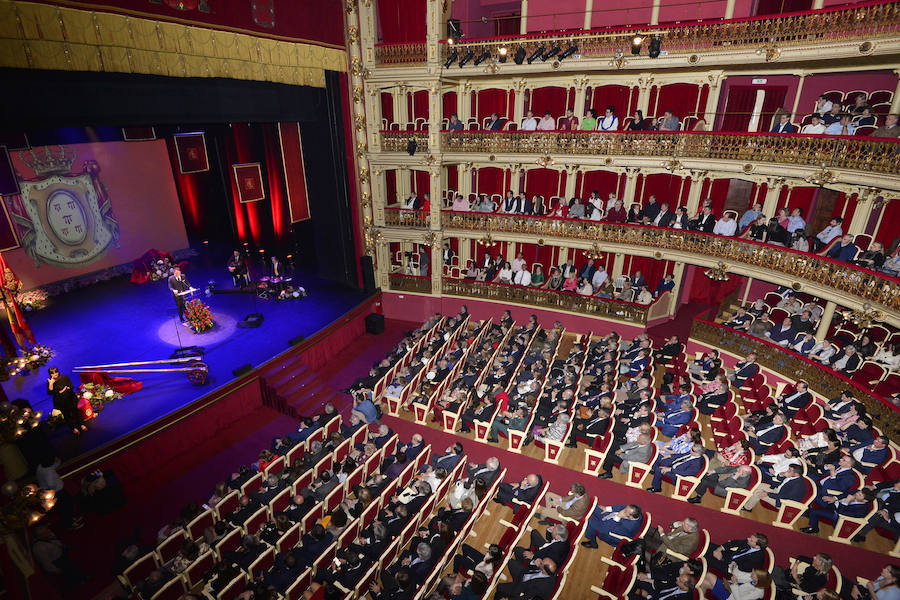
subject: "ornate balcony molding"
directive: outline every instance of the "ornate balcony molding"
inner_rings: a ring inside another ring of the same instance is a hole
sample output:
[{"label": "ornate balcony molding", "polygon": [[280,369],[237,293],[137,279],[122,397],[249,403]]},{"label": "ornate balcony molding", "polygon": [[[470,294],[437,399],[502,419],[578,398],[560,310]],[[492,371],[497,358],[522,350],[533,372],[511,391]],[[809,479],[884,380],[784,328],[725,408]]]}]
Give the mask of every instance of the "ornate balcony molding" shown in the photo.
[{"label": "ornate balcony molding", "polygon": [[[666,55],[654,60],[656,66],[686,66],[698,64],[734,64],[737,56],[744,55],[747,61],[770,62],[809,58],[808,51],[817,51],[820,57],[830,52],[845,55],[866,55],[883,50],[880,40],[895,38],[900,30],[900,3],[888,2],[807,12],[774,17],[753,17],[733,20],[636,27],[612,27],[604,30],[511,36],[464,41],[465,47],[473,50],[476,56],[487,50],[496,58],[501,47],[512,48],[523,47],[529,55],[542,44],[548,48],[557,43],[564,49],[574,42],[582,61],[552,62],[554,68],[573,66],[583,69],[584,60],[601,59],[606,69],[646,68],[650,59],[628,56],[614,61],[615,52],[630,49],[633,36],[637,33],[660,36]],[[377,45],[375,54],[377,63],[386,66],[425,63],[426,49],[423,43]],[[539,61],[534,65],[516,65],[509,59],[504,67],[523,72],[545,70],[547,64]],[[441,44],[441,61],[445,61],[451,50],[446,44]],[[471,69],[472,74],[481,74],[483,69]]]},{"label": "ornate balcony molding", "polygon": [[389,287],[391,291],[397,291],[412,292],[426,294],[430,294],[432,290],[431,278],[426,276],[407,275],[402,273],[388,273]]},{"label": "ornate balcony molding", "polygon": [[430,223],[430,215],[423,210],[409,210],[391,207],[385,207],[384,211],[385,217],[385,225],[391,227],[402,227],[425,228],[429,227]]},{"label": "ornate balcony molding", "polygon": [[442,211],[442,226],[445,236],[458,232],[504,232],[531,240],[539,239],[562,246],[572,246],[571,240],[579,240],[585,245],[598,241],[611,251],[619,251],[683,261],[692,264],[711,266],[721,261],[729,265],[738,264],[759,274],[760,278],[790,286],[795,285],[824,299],[855,307],[867,303],[875,305],[885,313],[887,322],[900,326],[900,279],[812,254],[744,239],[720,236],[699,232],[639,225],[627,225],[568,219]]},{"label": "ornate balcony molding", "polygon": [[897,439],[898,428],[900,428],[900,412],[886,401],[870,393],[869,389],[829,369],[808,360],[795,353],[773,344],[702,319],[694,319],[690,338],[743,358],[750,352],[756,352],[759,364],[793,381],[804,380],[809,384],[811,390],[828,399],[839,396],[845,389],[852,389],[855,397],[865,405],[876,426],[892,439]]},{"label": "ornate balcony molding", "polygon": [[407,152],[408,146],[410,140],[415,140],[417,145],[416,152],[427,152],[429,148],[428,137],[428,133],[420,131],[381,131],[381,147],[384,152]]},{"label": "ornate balcony molding", "polygon": [[550,290],[497,283],[491,283],[444,278],[442,282],[442,295],[469,297],[477,299],[532,306],[598,317],[609,320],[639,325],[646,324],[652,305],[647,306],[611,299],[606,299]]}]

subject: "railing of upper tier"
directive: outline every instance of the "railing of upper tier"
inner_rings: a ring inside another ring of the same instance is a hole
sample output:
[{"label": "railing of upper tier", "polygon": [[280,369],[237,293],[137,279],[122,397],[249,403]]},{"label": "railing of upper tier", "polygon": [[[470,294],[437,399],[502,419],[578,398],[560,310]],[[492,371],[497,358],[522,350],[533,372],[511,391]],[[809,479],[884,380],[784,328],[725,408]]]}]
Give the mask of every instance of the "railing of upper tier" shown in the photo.
[{"label": "railing of upper tier", "polygon": [[[661,46],[670,54],[690,54],[714,51],[718,54],[749,49],[764,52],[777,52],[774,47],[783,48],[853,41],[866,41],[900,31],[900,2],[873,2],[854,6],[794,13],[777,16],[753,17],[740,19],[700,21],[668,25],[616,27],[587,31],[572,31],[465,40],[464,46],[473,50],[477,56],[485,49],[499,57],[499,49],[523,47],[529,55],[542,44],[549,48],[556,41],[565,49],[572,42],[584,58],[610,58],[624,48],[630,48],[635,32],[652,33],[661,38]],[[423,43],[377,44],[375,50],[376,62],[383,64],[423,63],[426,59],[426,49]],[[451,51],[447,44],[442,44],[442,63]]]},{"label": "railing of upper tier", "polygon": [[[835,168],[876,173],[900,174],[900,142],[878,139],[832,136],[813,136],[794,134],[756,134],[701,132],[617,132],[613,133],[582,131],[537,132],[506,131],[496,132],[468,131],[464,132],[442,132],[442,151],[447,152],[485,153],[492,154],[515,153],[550,155],[580,155],[658,157],[675,160],[688,158],[695,159],[753,162]],[[384,150],[406,150],[406,140],[401,144],[385,144]],[[399,142],[403,137],[390,132]]]},{"label": "railing of upper tier", "polygon": [[881,273],[814,254],[750,240],[701,232],[633,224],[619,224],[572,219],[481,213],[442,211],[442,229],[519,233],[543,237],[571,238],[653,248],[661,252],[676,251],[715,257],[728,264],[742,264],[779,272],[798,281],[810,282],[832,288],[892,311],[900,310],[900,279]]},{"label": "railing of upper tier", "polygon": [[385,207],[385,223],[387,226],[424,228],[430,225],[430,214],[424,210],[411,210],[394,207]]},{"label": "railing of upper tier", "polygon": [[431,278],[427,276],[423,276],[409,275],[401,273],[389,273],[389,286],[392,291],[403,291],[430,294],[432,289]]},{"label": "railing of upper tier", "polygon": [[389,131],[381,130],[381,136],[382,150],[389,152],[407,152],[409,140],[415,140],[417,145],[416,152],[427,152],[429,148],[428,139],[428,134],[424,132],[410,131]]},{"label": "railing of upper tier", "polygon": [[862,385],[832,370],[778,345],[703,319],[694,319],[692,326],[690,338],[741,357],[745,356],[751,352],[755,352],[760,365],[784,376],[793,381],[802,380],[808,383],[811,390],[829,399],[839,396],[845,389],[853,390],[854,397],[862,402],[876,425],[886,435],[895,441],[900,441],[898,434],[900,427],[900,412],[889,402],[871,393],[871,388]]},{"label": "railing of upper tier", "polygon": [[501,302],[509,302],[577,313],[635,324],[646,324],[649,306],[612,299],[607,299],[590,296],[583,296],[576,293],[498,283],[483,282],[444,278],[442,284],[442,294],[468,297]]}]

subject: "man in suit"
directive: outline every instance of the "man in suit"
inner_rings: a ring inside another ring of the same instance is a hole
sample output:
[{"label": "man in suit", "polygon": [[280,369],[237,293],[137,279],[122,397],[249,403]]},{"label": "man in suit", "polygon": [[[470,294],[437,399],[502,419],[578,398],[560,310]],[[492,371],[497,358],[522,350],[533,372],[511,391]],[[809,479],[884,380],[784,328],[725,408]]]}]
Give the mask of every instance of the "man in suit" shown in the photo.
[{"label": "man in suit", "polygon": [[761,483],[744,503],[742,510],[751,511],[762,498],[767,498],[774,501],[776,507],[780,506],[781,500],[789,500],[798,501],[802,499],[806,492],[806,485],[801,475],[802,467],[797,463],[793,463],[788,466],[783,477],[773,477],[774,485]]},{"label": "man in suit", "polygon": [[841,238],[841,242],[832,246],[825,256],[846,263],[851,263],[855,258],[859,248],[854,245],[854,236],[851,234],[846,234]]},{"label": "man in suit", "polygon": [[697,520],[690,516],[680,521],[673,522],[668,533],[661,525],[650,529],[644,539],[647,549],[653,553],[660,553],[663,557],[668,549],[683,555],[690,555],[696,550],[699,542],[699,525]]},{"label": "man in suit", "polygon": [[[704,464],[703,457],[704,450],[702,444],[694,443],[689,453],[680,454],[670,458],[657,461],[651,485],[647,490],[652,493],[657,493],[661,492],[662,477],[667,475],[676,479],[680,476],[684,476],[693,477],[698,475]],[[669,466],[664,465],[665,461],[669,463]]]},{"label": "man in suit", "polygon": [[422,585],[429,574],[434,563],[434,559],[431,548],[427,542],[422,541],[418,543],[414,549],[403,556],[399,560],[382,572],[381,580],[387,590],[393,590],[397,588],[396,575],[400,569],[406,567],[408,570],[411,583],[415,586]]},{"label": "man in suit", "polygon": [[300,546],[295,553],[298,561],[303,567],[311,565],[333,541],[333,537],[321,524],[317,523],[312,528],[309,533],[303,535]]},{"label": "man in suit", "polygon": [[709,206],[704,206],[700,214],[694,219],[690,221],[690,229],[708,233],[712,233],[715,227],[717,221]]},{"label": "man in suit", "polygon": [[409,444],[405,444],[399,447],[400,451],[405,453],[409,461],[413,461],[419,453],[423,450],[425,446],[423,436],[417,433],[411,437],[411,441]]},{"label": "man in suit", "polygon": [[489,131],[497,131],[501,130],[506,120],[505,118],[499,118],[497,112],[492,113],[486,129]]},{"label": "man in suit", "polygon": [[831,368],[840,373],[847,375],[851,374],[857,370],[862,362],[862,358],[860,354],[856,352],[856,348],[851,343],[843,348],[842,352],[834,354],[829,360]]},{"label": "man in suit", "polygon": [[688,400],[684,400],[680,405],[676,405],[659,417],[657,421],[657,426],[661,434],[670,438],[675,437],[681,426],[690,422],[693,417],[694,411],[693,404]]},{"label": "man in suit", "polygon": [[855,517],[862,517],[868,514],[875,497],[874,491],[868,488],[862,488],[824,507],[818,508],[812,508],[808,511],[809,525],[800,530],[805,533],[818,533],[818,521],[824,518],[836,524],[840,516]]},{"label": "man in suit", "polygon": [[463,454],[463,445],[457,441],[454,445],[447,448],[444,454],[437,456],[433,456],[430,465],[422,469],[427,473],[442,466],[449,474],[461,459]]},{"label": "man in suit", "polygon": [[856,448],[852,453],[853,458],[857,461],[857,468],[866,474],[874,468],[872,465],[878,466],[884,464],[889,455],[888,442],[887,438],[883,436],[879,436],[869,445]]},{"label": "man in suit", "polygon": [[842,454],[837,465],[831,464],[825,464],[824,469],[827,474],[816,482],[817,494],[813,505],[824,506],[833,504],[839,499],[845,496],[851,488],[857,484],[857,476],[853,469],[856,460],[848,454]]},{"label": "man in suit", "polygon": [[640,530],[643,518],[642,512],[639,506],[633,504],[625,505],[602,506],[598,504],[589,518],[585,533],[586,541],[582,541],[582,546],[590,548],[598,548],[597,538],[615,548],[622,537],[632,539]]},{"label": "man in suit", "polygon": [[547,493],[544,498],[545,508],[538,513],[539,523],[543,525],[549,525],[553,521],[561,521],[561,516],[576,520],[580,520],[588,510],[590,502],[586,494],[586,488],[581,484],[576,482],[571,485],[569,494],[565,497],[551,492]]},{"label": "man in suit", "polygon": [[184,316],[185,300],[185,296],[181,294],[191,288],[190,285],[182,274],[180,267],[174,266],[173,273],[168,279],[168,286],[173,296],[177,308],[179,320],[187,326],[187,323]]},{"label": "man in suit", "polygon": [[568,259],[567,262],[559,266],[559,268],[561,275],[564,279],[568,277],[570,273],[576,272],[576,268],[572,259]]},{"label": "man in suit", "polygon": [[536,474],[529,474],[520,482],[514,485],[502,481],[498,486],[498,490],[494,501],[501,504],[511,503],[513,499],[517,500],[521,502],[530,503],[536,498],[542,486],[542,478]]},{"label": "man in suit", "polygon": [[852,409],[856,403],[852,390],[845,390],[837,397],[830,399],[825,407],[824,416],[826,419],[833,420],[839,419]]},{"label": "man in suit", "polygon": [[750,352],[744,360],[736,363],[733,373],[728,376],[729,381],[737,388],[742,387],[746,380],[756,375],[759,371],[759,366],[756,362],[758,355],[754,352]]},{"label": "man in suit", "polygon": [[633,592],[628,596],[628,600],[692,600],[694,597],[696,581],[696,576],[684,570],[679,572],[674,580],[668,581],[658,581],[655,579],[651,579],[643,585],[639,584],[643,593]]},{"label": "man in suit", "polygon": [[422,208],[422,200],[415,192],[411,192],[403,207],[404,209],[413,210],[418,210]]},{"label": "man in suit", "polygon": [[[887,482],[877,485],[877,512],[869,518],[867,522],[852,539],[853,542],[864,542],[868,532],[875,528],[882,528],[891,531],[895,537],[900,536],[900,499],[900,481],[896,481],[891,484]],[[889,487],[878,488],[883,485],[888,485]]]},{"label": "man in suit", "polygon": [[509,429],[523,431],[527,423],[524,408],[520,407],[514,411],[510,417],[506,418],[499,415],[496,417],[491,425],[488,441],[495,443],[499,442],[498,436],[500,432],[507,433]]},{"label": "man in suit", "polygon": [[619,467],[620,472],[627,473],[631,462],[646,463],[652,455],[652,444],[651,446],[649,435],[642,433],[638,437],[636,442],[622,444],[614,453],[608,453],[603,465],[604,471],[598,476],[602,479],[608,479],[612,478],[612,470],[617,462],[621,463]]},{"label": "man in suit", "polygon": [[791,394],[783,393],[776,399],[781,409],[789,420],[800,410],[808,406],[813,399],[808,391],[808,384],[800,379],[795,385],[795,389]]},{"label": "man in suit", "polygon": [[657,203],[655,195],[650,195],[647,202],[643,208],[643,215],[644,219],[649,219],[652,223],[659,214],[661,210],[661,205]]},{"label": "man in suit", "polygon": [[561,564],[569,554],[571,548],[568,538],[568,532],[564,524],[557,524],[548,528],[543,536],[535,529],[531,531],[529,548],[519,547],[514,548],[515,561],[510,561],[509,565],[511,574],[515,578],[519,570],[525,567],[527,563],[535,558],[545,559],[550,558],[557,564]]},{"label": "man in suit", "polygon": [[551,559],[545,559],[535,558],[530,562],[515,576],[511,582],[499,584],[493,600],[528,600],[535,597],[548,598],[552,596],[557,583],[556,570],[558,565]]},{"label": "man in suit", "polygon": [[748,431],[751,438],[751,444],[758,456],[765,454],[772,445],[780,441],[784,434],[786,418],[783,413],[779,412],[774,415],[771,423],[763,423]]},{"label": "man in suit", "polygon": [[797,332],[793,328],[790,317],[785,317],[781,326],[774,327],[768,331],[765,335],[772,342],[782,346],[786,346],[792,342],[796,337]]},{"label": "man in suit", "polygon": [[591,281],[595,272],[597,267],[594,264],[594,259],[590,258],[586,264],[582,267],[579,273],[579,278],[583,278]]},{"label": "man in suit", "polygon": [[653,225],[661,227],[670,227],[675,219],[675,214],[670,209],[668,203],[661,203],[659,212],[652,220]]},{"label": "man in suit", "polygon": [[469,485],[473,484],[476,478],[482,478],[487,486],[491,486],[498,476],[500,472],[500,461],[495,457],[491,457],[486,460],[485,464],[481,465],[473,463],[468,464],[465,472],[466,478],[466,483]]},{"label": "man in suit", "polygon": [[588,439],[589,444],[593,444],[595,438],[604,434],[608,431],[610,423],[609,410],[601,407],[593,410],[589,419],[585,419],[577,418],[573,420],[573,425],[569,439],[567,443],[567,447],[577,447],[577,437],[584,437]]},{"label": "man in suit", "polygon": [[772,129],[771,133],[795,133],[796,128],[790,121],[790,114],[782,112],[777,123],[775,123]]},{"label": "man in suit", "polygon": [[726,542],[721,545],[711,547],[707,552],[705,557],[710,568],[722,573],[728,572],[730,566],[733,562],[739,571],[748,574],[754,569],[763,567],[766,560],[766,554],[765,550],[768,546],[768,539],[766,535],[761,533],[755,533],[744,539],[737,539]]},{"label": "man in suit", "polygon": [[721,496],[727,495],[727,488],[746,489],[750,482],[752,471],[750,466],[745,465],[734,467],[727,466],[716,469],[712,472],[705,475],[695,489],[695,495],[687,500],[689,503],[696,504],[700,503],[704,494],[710,489],[714,490],[714,494]]},{"label": "man in suit", "polygon": [[664,292],[673,290],[675,287],[675,283],[674,274],[667,274],[658,284],[653,293],[653,297],[658,297]]}]

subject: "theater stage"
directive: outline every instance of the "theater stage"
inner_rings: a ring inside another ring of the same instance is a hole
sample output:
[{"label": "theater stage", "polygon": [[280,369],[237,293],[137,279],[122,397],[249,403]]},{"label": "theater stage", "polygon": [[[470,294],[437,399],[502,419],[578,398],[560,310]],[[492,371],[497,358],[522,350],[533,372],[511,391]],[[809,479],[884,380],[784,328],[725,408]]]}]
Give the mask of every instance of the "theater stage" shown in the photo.
[{"label": "theater stage", "polygon": [[[52,298],[52,303],[42,311],[25,313],[38,343],[51,346],[55,354],[49,364],[34,373],[16,377],[2,384],[9,399],[27,398],[35,408],[49,414],[53,404],[46,392],[47,367],[55,364],[77,384],[78,376],[71,371],[74,366],[167,359],[179,345],[176,329],[184,345],[199,345],[205,347],[204,360],[209,366],[208,383],[199,386],[192,384],[184,373],[134,374],[144,384],[142,390],[108,403],[99,415],[88,423],[89,431],[74,437],[69,429],[62,426],[48,433],[61,458],[67,459],[102,445],[139,428],[191,402],[233,379],[232,370],[247,363],[255,367],[287,349],[289,340],[298,336],[308,337],[332,323],[362,301],[366,294],[301,271],[294,276],[294,283],[306,288],[308,297],[285,301],[257,300],[257,308],[265,316],[260,328],[238,328],[237,323],[254,310],[253,296],[246,294],[216,294],[208,298],[199,296],[209,305],[217,324],[210,332],[195,334],[176,322],[176,309],[165,280],[136,285],[123,278],[101,283]],[[214,281],[218,289],[233,289],[232,280],[222,265],[195,266],[201,259],[193,259],[186,275],[192,285],[202,290],[209,281]]]}]

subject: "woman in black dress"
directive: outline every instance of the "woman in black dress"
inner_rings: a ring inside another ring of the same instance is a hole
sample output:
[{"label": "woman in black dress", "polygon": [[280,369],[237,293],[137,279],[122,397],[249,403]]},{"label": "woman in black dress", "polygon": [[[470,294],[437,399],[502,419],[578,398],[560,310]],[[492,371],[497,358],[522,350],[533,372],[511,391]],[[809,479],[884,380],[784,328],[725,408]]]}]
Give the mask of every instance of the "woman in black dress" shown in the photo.
[{"label": "woman in black dress", "polygon": [[68,376],[61,375],[58,367],[49,367],[48,372],[49,376],[47,381],[48,393],[52,395],[54,408],[60,410],[68,426],[72,428],[74,434],[79,434],[87,429],[83,422],[83,417],[78,408],[78,399],[71,381]]}]

